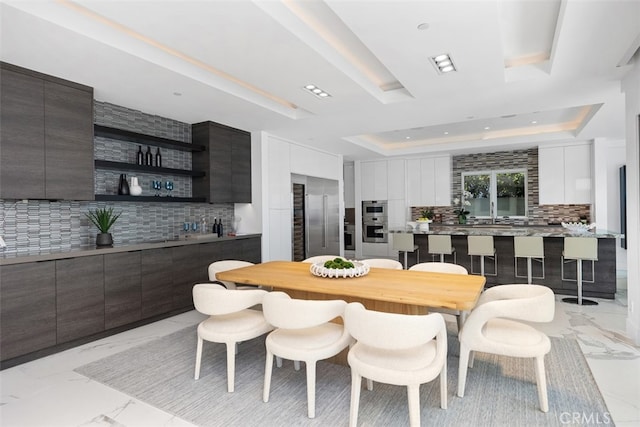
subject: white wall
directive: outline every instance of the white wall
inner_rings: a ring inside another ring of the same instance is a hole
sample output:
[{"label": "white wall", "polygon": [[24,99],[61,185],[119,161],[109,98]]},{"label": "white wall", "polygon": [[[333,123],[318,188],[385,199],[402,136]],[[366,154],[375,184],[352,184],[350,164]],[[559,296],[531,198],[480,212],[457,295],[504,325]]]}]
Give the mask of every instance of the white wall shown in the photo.
[{"label": "white wall", "polygon": [[[625,141],[614,141],[596,138],[593,143],[594,175],[593,222],[597,223],[597,228],[620,233],[620,199],[619,168],[626,164],[626,146]],[[620,246],[619,239],[617,245],[617,270],[627,270],[627,251]]]},{"label": "white wall", "polygon": [[[260,181],[257,185],[261,191],[262,215],[262,261],[279,260],[292,260],[292,174],[310,176],[335,180],[339,181],[339,200],[340,224],[344,222],[343,173],[343,160],[342,156],[307,147],[303,145],[276,137],[262,131],[259,135],[259,146],[254,148],[260,151],[261,165]],[[340,232],[340,247],[343,248],[343,234]]]},{"label": "white wall", "polygon": [[640,146],[639,124],[640,110],[640,53],[635,53],[635,63],[632,69],[623,81],[622,88],[625,94],[626,110],[626,150],[627,172],[627,223],[628,287],[628,303],[627,332],[637,345],[640,345],[640,264],[637,260],[640,260]]}]

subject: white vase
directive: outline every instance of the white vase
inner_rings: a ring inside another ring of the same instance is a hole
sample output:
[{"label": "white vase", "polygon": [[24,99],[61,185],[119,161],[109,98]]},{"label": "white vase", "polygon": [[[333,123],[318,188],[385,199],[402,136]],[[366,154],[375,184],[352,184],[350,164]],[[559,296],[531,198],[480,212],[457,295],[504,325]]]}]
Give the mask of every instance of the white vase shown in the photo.
[{"label": "white vase", "polygon": [[131,177],[131,181],[129,191],[130,195],[134,196],[138,196],[142,194],[142,188],[139,184],[138,179],[137,177]]}]

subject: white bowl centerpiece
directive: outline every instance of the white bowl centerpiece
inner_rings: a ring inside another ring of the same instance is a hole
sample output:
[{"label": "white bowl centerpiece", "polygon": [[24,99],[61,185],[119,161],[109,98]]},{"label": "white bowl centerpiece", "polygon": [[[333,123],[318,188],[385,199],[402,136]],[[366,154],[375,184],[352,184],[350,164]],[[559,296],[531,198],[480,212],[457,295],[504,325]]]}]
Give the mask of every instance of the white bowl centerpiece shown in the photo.
[{"label": "white bowl centerpiece", "polygon": [[596,224],[595,223],[589,224],[578,222],[562,222],[561,225],[568,230],[572,232],[576,232],[581,233],[587,232],[592,229],[595,228]]},{"label": "white bowl centerpiece", "polygon": [[329,261],[315,263],[310,266],[311,273],[316,276],[328,278],[347,278],[360,277],[369,273],[369,266],[363,263],[356,261],[351,261],[338,257],[337,257],[332,260],[327,260]]}]

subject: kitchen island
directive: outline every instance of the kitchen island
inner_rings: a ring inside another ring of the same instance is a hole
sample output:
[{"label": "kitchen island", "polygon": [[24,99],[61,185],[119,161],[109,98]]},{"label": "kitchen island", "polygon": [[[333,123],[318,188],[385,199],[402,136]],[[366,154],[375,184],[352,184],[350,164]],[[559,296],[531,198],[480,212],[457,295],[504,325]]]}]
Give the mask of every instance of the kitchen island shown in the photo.
[{"label": "kitchen island", "polygon": [[[562,254],[564,242],[564,237],[577,236],[594,237],[598,238],[598,261],[595,262],[593,276],[590,262],[583,262],[583,296],[613,299],[616,291],[616,238],[621,235],[603,230],[580,233],[571,232],[560,226],[518,226],[491,224],[471,225],[461,225],[431,224],[429,231],[402,229],[389,230],[392,239],[394,233],[409,232],[414,234],[415,242],[419,247],[420,262],[439,261],[439,256],[434,256],[428,253],[428,234],[451,235],[456,254],[456,263],[465,267],[470,272],[480,272],[480,257],[473,257],[473,269],[471,263],[471,258],[468,254],[467,236],[493,236],[497,257],[497,271],[494,272],[493,261],[485,257],[485,271],[488,287],[499,284],[526,283],[527,267],[525,258],[517,258],[517,275],[525,277],[516,277],[516,259],[514,255],[514,236],[543,236],[545,258],[544,263],[544,278],[535,278],[543,276],[541,263],[533,261],[532,266],[533,283],[546,285],[558,294],[575,296],[577,292],[576,273],[576,261],[566,260],[563,270]],[[446,255],[445,262],[453,262],[453,257]],[[415,254],[412,254],[410,265],[415,264]],[[399,261],[403,262],[404,257],[399,256]]]}]

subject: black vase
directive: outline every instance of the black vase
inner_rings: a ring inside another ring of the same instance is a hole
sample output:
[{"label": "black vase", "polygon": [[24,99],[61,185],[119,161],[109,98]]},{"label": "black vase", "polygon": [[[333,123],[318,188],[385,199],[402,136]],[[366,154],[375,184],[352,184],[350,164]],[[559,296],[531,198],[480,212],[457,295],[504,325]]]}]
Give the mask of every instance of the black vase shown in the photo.
[{"label": "black vase", "polygon": [[98,233],[96,236],[96,246],[99,247],[109,247],[113,245],[113,241],[111,233]]},{"label": "black vase", "polygon": [[126,174],[121,174],[120,177],[118,189],[118,195],[128,195],[130,194],[129,185],[127,181],[127,179]]}]

